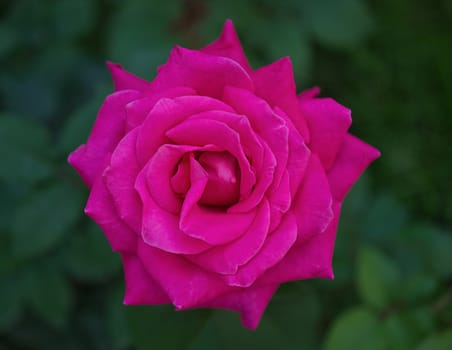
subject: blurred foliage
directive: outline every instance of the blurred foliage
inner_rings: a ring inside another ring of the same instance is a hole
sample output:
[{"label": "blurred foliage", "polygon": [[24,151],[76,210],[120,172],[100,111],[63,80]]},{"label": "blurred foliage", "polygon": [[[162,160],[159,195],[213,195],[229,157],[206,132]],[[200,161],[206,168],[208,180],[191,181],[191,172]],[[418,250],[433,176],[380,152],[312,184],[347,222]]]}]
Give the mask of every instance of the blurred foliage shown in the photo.
[{"label": "blurred foliage", "polygon": [[[0,3],[0,349],[243,349],[345,349],[444,350],[452,348],[452,221],[450,141],[452,130],[452,1],[390,0],[252,0],[242,1],[160,0],[5,0]],[[197,48],[216,38],[226,17],[234,20],[253,68],[290,54],[299,86],[321,85],[324,96],[332,96],[354,110],[353,132],[381,149],[383,155],[351,192],[344,205],[334,262],[336,281],[302,281],[282,286],[272,301],[256,333],[243,329],[236,314],[223,311],[204,310],[176,313],[169,307],[122,307],[123,285],[119,257],[112,253],[100,230],[82,214],[87,190],[66,162],[67,153],[86,140],[97,110],[112,85],[103,62],[108,59],[122,63],[127,69],[151,79],[175,43]]]}]

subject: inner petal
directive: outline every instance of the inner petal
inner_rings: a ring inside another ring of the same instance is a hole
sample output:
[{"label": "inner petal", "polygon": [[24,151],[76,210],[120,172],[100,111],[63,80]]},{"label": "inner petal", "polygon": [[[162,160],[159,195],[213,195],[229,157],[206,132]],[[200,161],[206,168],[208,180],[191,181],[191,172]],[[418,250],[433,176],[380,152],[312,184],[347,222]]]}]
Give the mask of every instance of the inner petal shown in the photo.
[{"label": "inner petal", "polygon": [[199,203],[210,206],[229,206],[237,202],[239,198],[240,182],[240,173],[237,161],[229,152],[203,152],[200,156],[198,160],[208,175],[208,181],[201,197]]}]

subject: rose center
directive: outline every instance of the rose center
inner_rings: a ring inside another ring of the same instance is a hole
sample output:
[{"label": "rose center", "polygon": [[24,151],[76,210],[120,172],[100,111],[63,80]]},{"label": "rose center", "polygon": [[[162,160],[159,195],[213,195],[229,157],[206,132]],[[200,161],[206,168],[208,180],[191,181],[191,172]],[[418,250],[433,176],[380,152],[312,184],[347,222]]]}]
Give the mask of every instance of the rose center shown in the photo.
[{"label": "rose center", "polygon": [[203,194],[199,202],[201,204],[211,206],[229,206],[237,202],[239,198],[240,174],[237,160],[228,152],[205,152],[200,155],[198,160],[208,174],[208,181]]}]

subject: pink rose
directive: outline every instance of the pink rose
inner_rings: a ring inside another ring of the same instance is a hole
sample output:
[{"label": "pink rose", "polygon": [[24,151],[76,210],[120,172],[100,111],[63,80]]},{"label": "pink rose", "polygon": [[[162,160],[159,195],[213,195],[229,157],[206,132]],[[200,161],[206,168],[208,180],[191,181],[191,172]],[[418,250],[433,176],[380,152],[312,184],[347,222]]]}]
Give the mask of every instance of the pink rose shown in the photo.
[{"label": "pink rose", "polygon": [[69,155],[69,161],[91,190],[85,211],[103,230],[113,249],[121,253],[126,281],[125,304],[156,304],[171,303],[179,310],[202,307],[226,308],[241,312],[243,325],[255,329],[271,297],[281,283],[308,278],[333,278],[332,259],[336,230],[342,201],[347,192],[367,166],[380,155],[378,151],[347,132],[351,122],[351,111],[329,98],[315,98],[319,91],[316,87],[297,96],[290,58],[284,58],[254,71],[248,64],[231,21],[227,21],[219,39],[199,51],[176,47],[172,50],[167,63],[159,68],[157,77],[150,83],[123,70],[120,65],[108,63],[116,91],[107,97],[100,110],[88,141]]}]

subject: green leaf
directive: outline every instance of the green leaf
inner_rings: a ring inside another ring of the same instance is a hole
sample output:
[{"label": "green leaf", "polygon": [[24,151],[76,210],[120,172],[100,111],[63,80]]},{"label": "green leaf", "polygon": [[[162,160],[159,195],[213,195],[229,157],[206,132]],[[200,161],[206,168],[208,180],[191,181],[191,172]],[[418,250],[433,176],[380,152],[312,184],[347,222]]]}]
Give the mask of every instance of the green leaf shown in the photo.
[{"label": "green leaf", "polygon": [[452,328],[443,332],[434,334],[425,339],[415,350],[450,350],[452,347]]},{"label": "green leaf", "polygon": [[406,250],[412,251],[412,256],[417,259],[417,264],[422,264],[422,268],[433,277],[443,279],[452,277],[452,269],[449,267],[452,266],[452,255],[450,252],[450,247],[452,247],[452,236],[451,232],[430,224],[418,223],[416,225],[403,232],[403,244]]},{"label": "green leaf", "polygon": [[21,204],[17,208],[12,221],[12,250],[14,255],[21,259],[29,258],[44,253],[59,243],[63,237],[72,231],[72,227],[81,215],[84,199],[83,193],[78,190],[63,183],[56,183],[49,187],[38,191],[34,193]]},{"label": "green leaf", "polygon": [[283,57],[289,56],[292,62],[295,77],[305,84],[309,78],[312,65],[312,58],[313,54],[307,33],[300,26],[296,21],[285,19],[276,19],[273,26],[268,26],[268,21],[263,19],[259,20],[255,20],[255,24],[246,34],[255,46],[261,51],[266,53],[266,60],[268,64]]},{"label": "green leaf", "polygon": [[372,29],[373,21],[369,10],[365,2],[361,0],[312,0],[300,2],[302,14],[302,22],[307,25],[315,38],[323,45],[334,48],[343,49],[347,49],[354,48],[366,38]]},{"label": "green leaf", "polygon": [[174,19],[179,15],[180,5],[173,2],[162,2],[156,7],[154,3],[146,1],[129,1],[122,2],[120,7],[111,20],[109,27],[109,36],[107,44],[108,56],[111,60],[119,62],[127,69],[141,76],[148,78],[152,78],[157,66],[164,64],[167,59],[170,49],[175,43],[174,37],[170,31],[170,21]]},{"label": "green leaf", "polygon": [[416,341],[416,334],[414,330],[408,326],[400,316],[395,314],[387,318],[384,323],[385,337],[391,350],[411,350]]},{"label": "green leaf", "polygon": [[263,319],[267,320],[289,340],[291,344],[302,344],[305,349],[319,349],[318,343],[320,336],[322,307],[322,303],[317,291],[302,282],[293,283],[282,285],[274,296],[271,303],[265,313]]},{"label": "green leaf", "polygon": [[40,264],[34,268],[30,268],[26,273],[26,285],[24,286],[26,294],[26,298],[32,309],[38,316],[52,326],[60,328],[66,325],[73,305],[73,299],[72,290],[65,277],[57,268],[54,264]]},{"label": "green leaf", "polygon": [[118,254],[112,251],[103,233],[94,223],[90,223],[89,225],[76,234],[73,234],[65,246],[66,253],[65,256],[66,265],[70,273],[82,282],[101,282],[107,280],[119,272],[121,268],[120,259]]},{"label": "green leaf", "polygon": [[347,350],[351,349],[370,350],[379,350],[385,348],[384,338],[382,333],[382,329],[381,325],[374,315],[364,308],[354,308],[347,311],[335,320],[327,335],[324,347],[325,350]]},{"label": "green leaf", "polygon": [[166,306],[127,307],[127,313],[129,328],[132,337],[132,341],[137,348],[145,350],[152,348],[159,349],[183,349],[197,334],[203,327],[210,315],[210,311],[204,310],[175,311],[172,306],[164,305]]},{"label": "green leaf", "polygon": [[107,332],[112,342],[112,350],[129,348],[131,344],[130,334],[127,327],[126,306],[124,306],[122,302],[124,293],[124,284],[122,283],[109,292],[107,302],[106,317],[105,321],[106,323]]},{"label": "green leaf", "polygon": [[188,349],[206,348],[210,348],[211,344],[220,344],[222,350],[252,349],[271,350],[280,348],[286,350],[299,349],[299,344],[291,340],[280,326],[275,323],[268,317],[264,317],[255,332],[244,328],[240,321],[238,314],[229,311],[219,310],[213,312],[211,318],[197,337]]},{"label": "green leaf", "polygon": [[2,160],[2,165],[0,168],[0,181],[10,186],[23,187],[24,184],[30,185],[44,179],[48,178],[52,173],[52,167],[48,160],[52,154],[50,144],[50,138],[46,129],[37,123],[29,120],[21,119],[17,117],[1,114],[0,117],[0,157]]},{"label": "green leaf", "polygon": [[80,0],[76,1],[66,0],[58,0],[53,8],[54,25],[55,33],[63,39],[70,40],[88,33],[94,24],[96,16],[96,2],[91,0]]},{"label": "green leaf", "polygon": [[398,268],[393,262],[378,251],[370,247],[363,247],[358,255],[357,277],[358,291],[363,301],[370,306],[377,308],[383,308],[389,304],[394,298],[394,291],[400,278]]},{"label": "green leaf", "polygon": [[7,277],[4,276],[0,278],[0,332],[6,331],[14,326],[19,320],[22,312],[23,306],[23,297],[20,280],[19,276],[11,275]]},{"label": "green leaf", "polygon": [[63,127],[59,136],[58,148],[61,154],[65,157],[80,145],[85,143],[93,126],[96,116],[108,91],[108,88],[101,86],[96,94],[92,99],[69,116]]},{"label": "green leaf", "polygon": [[391,238],[400,234],[400,233],[407,222],[408,216],[404,208],[397,202],[393,196],[388,194],[384,195],[381,195],[372,203],[368,212],[365,224],[366,229],[364,233],[366,237],[374,242],[378,242],[389,245],[391,244]]},{"label": "green leaf", "polygon": [[438,286],[438,281],[433,277],[429,275],[424,273],[419,272],[413,275],[403,277],[400,282],[400,289],[398,294],[399,298],[405,302],[410,304],[415,305],[422,301],[426,300],[434,294]]}]

